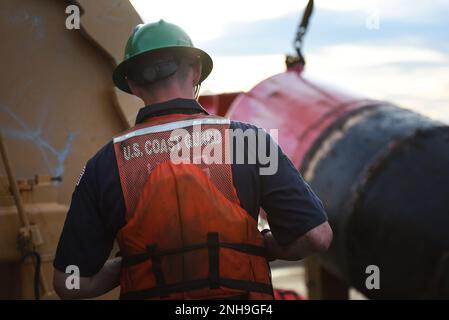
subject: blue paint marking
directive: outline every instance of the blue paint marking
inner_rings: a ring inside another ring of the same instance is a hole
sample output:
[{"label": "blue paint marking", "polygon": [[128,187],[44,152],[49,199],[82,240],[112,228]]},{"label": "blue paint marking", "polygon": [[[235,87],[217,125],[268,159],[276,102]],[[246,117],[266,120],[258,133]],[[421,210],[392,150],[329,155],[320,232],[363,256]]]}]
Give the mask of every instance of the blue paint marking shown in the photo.
[{"label": "blue paint marking", "polygon": [[[73,145],[73,142],[78,132],[69,132],[63,147],[62,149],[58,150],[53,146],[42,136],[43,121],[40,121],[39,127],[35,129],[30,128],[18,115],[8,108],[4,106],[0,106],[0,111],[4,112],[17,122],[20,127],[20,130],[9,128],[2,128],[2,130],[9,138],[20,140],[33,142],[40,152],[45,162],[47,168],[54,177],[61,177],[64,173],[64,163],[70,152]],[[52,157],[56,159],[56,165],[54,165],[54,161],[51,161]]]},{"label": "blue paint marking", "polygon": [[44,28],[43,24],[43,20],[41,16],[33,15],[31,14],[25,10],[21,10],[15,15],[9,18],[12,23],[17,24],[28,24],[32,27],[34,32],[35,32],[35,37],[39,40],[44,38],[45,36]]}]

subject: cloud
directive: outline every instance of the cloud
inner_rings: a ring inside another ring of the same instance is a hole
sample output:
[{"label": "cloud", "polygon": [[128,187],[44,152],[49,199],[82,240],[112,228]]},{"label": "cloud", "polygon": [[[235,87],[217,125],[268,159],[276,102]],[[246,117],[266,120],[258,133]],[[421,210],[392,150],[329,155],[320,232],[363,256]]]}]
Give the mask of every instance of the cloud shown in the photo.
[{"label": "cloud", "polygon": [[399,19],[418,22],[424,22],[435,21],[435,19],[444,19],[445,15],[444,13],[449,11],[449,2],[446,0],[411,1],[409,0],[366,0],[362,1],[356,0],[341,0],[337,1],[333,0],[322,0],[320,1],[316,1],[318,10],[323,9],[334,11],[339,11],[349,13],[369,13],[374,11],[378,11],[382,19],[394,20]]},{"label": "cloud", "polygon": [[236,23],[251,22],[279,17],[292,12],[300,12],[306,3],[305,1],[287,0],[280,0],[274,1],[268,0],[250,1],[232,0],[222,1],[196,0],[192,2],[177,0],[172,0],[160,1],[157,5],[147,0],[130,0],[135,8],[140,14],[143,20],[147,22],[157,21],[163,19],[176,24],[180,26],[189,33],[196,43],[217,38],[226,33],[229,27]]},{"label": "cloud", "polygon": [[[201,43],[241,33],[254,36],[257,30],[265,30],[264,36],[272,38],[279,36],[286,40],[285,44],[290,45],[299,20],[307,1],[289,0],[276,0],[242,1],[238,0],[214,1],[212,6],[209,0],[197,0],[193,2],[177,0],[169,0],[160,2],[156,5],[147,0],[130,0],[145,21],[157,21],[162,18],[175,23],[184,28],[197,43]],[[337,40],[347,35],[358,38],[362,34],[369,39],[383,37],[387,34],[394,35],[400,33],[404,34],[407,30],[411,33],[431,30],[442,36],[449,26],[447,17],[449,13],[449,0],[416,1],[402,0],[321,0],[315,2],[315,9],[312,21],[312,30],[322,30],[327,32],[319,34],[329,41],[329,35]],[[379,14],[380,29],[375,32],[367,33],[366,20],[373,14]],[[267,30],[260,22],[272,26]],[[249,38],[246,42],[252,42]]]},{"label": "cloud", "polygon": [[229,92],[248,91],[254,86],[262,80],[267,78],[275,74],[285,71],[284,55],[259,55],[257,56],[242,56],[218,57],[214,59],[214,69],[212,73],[204,83],[202,92],[216,93]]},{"label": "cloud", "polygon": [[[306,35],[304,50],[306,54],[311,54],[325,46],[343,43],[371,44],[383,47],[400,43],[404,45],[435,48],[449,53],[449,42],[445,41],[449,27],[449,20],[436,20],[431,23],[420,23],[415,21],[398,19],[387,20],[380,17],[379,29],[371,30],[366,27],[367,14],[360,12],[335,11],[326,9],[322,9],[315,12],[309,25],[309,29]],[[293,41],[299,18],[297,13],[294,13],[275,18],[257,21],[236,23],[226,26],[226,30],[218,37],[198,42],[200,46],[216,55],[224,56],[293,53]]]},{"label": "cloud", "polygon": [[394,45],[381,47],[373,45],[363,45],[351,43],[345,43],[325,47],[314,54],[310,56],[310,60],[319,65],[328,64],[333,64],[338,65],[345,64],[351,68],[376,66],[384,64],[403,63],[407,63],[411,66],[418,63],[432,63],[445,64],[449,65],[449,59],[448,55],[442,52],[428,48],[413,47],[409,46]]},{"label": "cloud", "polygon": [[[447,33],[449,29],[449,0],[416,1],[402,0],[339,0],[315,0],[316,7],[305,40],[304,52],[307,60],[306,73],[335,83],[366,96],[392,101],[439,119],[449,122],[449,44]],[[190,34],[197,45],[211,54],[214,59],[214,71],[203,87],[204,91],[223,92],[248,90],[263,79],[285,70],[284,63],[284,54],[293,52],[292,44],[300,17],[307,1],[287,0],[240,1],[234,0],[212,2],[204,0],[189,2],[171,0],[152,6],[148,0],[131,0],[146,21],[153,21],[163,17],[184,27]],[[378,14],[379,29],[367,29],[367,19],[371,19]]]},{"label": "cloud", "polygon": [[396,103],[401,106],[409,108],[441,121],[449,122],[449,54],[427,48],[419,48],[400,46],[379,47],[367,45],[343,44],[324,48],[309,56],[306,74],[313,77],[336,83],[343,87],[366,96]]}]

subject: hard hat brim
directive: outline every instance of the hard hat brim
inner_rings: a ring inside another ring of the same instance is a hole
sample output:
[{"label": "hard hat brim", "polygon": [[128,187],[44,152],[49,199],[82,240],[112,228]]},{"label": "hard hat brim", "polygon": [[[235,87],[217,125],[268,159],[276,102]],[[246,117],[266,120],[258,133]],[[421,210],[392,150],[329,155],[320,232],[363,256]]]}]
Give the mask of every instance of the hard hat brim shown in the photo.
[{"label": "hard hat brim", "polygon": [[173,47],[167,47],[156,49],[149,51],[140,53],[129,58],[123,61],[114,69],[112,77],[115,85],[120,89],[125,92],[132,94],[127,82],[126,75],[129,67],[138,58],[148,55],[148,57],[157,52],[167,51],[168,52],[175,52],[177,51],[181,53],[190,54],[196,55],[200,57],[202,69],[200,80],[200,83],[206,79],[211,72],[213,67],[213,62],[211,57],[204,51],[200,49],[192,47],[182,46],[177,46]]}]

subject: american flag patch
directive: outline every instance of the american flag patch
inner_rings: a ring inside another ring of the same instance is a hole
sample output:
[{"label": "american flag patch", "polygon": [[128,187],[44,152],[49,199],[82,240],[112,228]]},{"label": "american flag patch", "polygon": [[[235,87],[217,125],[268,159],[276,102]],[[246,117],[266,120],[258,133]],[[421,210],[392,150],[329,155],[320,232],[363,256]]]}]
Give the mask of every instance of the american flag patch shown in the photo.
[{"label": "american flag patch", "polygon": [[80,174],[77,180],[76,185],[77,186],[78,186],[85,172],[86,166],[84,166],[83,169],[82,169]]}]

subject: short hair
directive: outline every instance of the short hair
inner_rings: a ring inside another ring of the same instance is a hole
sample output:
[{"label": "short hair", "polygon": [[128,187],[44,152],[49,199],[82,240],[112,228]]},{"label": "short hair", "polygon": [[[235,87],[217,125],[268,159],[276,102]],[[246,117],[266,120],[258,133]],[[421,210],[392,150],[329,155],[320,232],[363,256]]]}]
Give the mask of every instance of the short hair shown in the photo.
[{"label": "short hair", "polygon": [[177,53],[167,53],[165,54],[161,54],[157,56],[148,55],[144,55],[136,59],[129,68],[126,75],[127,79],[131,80],[137,84],[146,87],[160,84],[170,78],[170,80],[184,81],[193,65],[200,61],[198,56],[175,54]]}]

